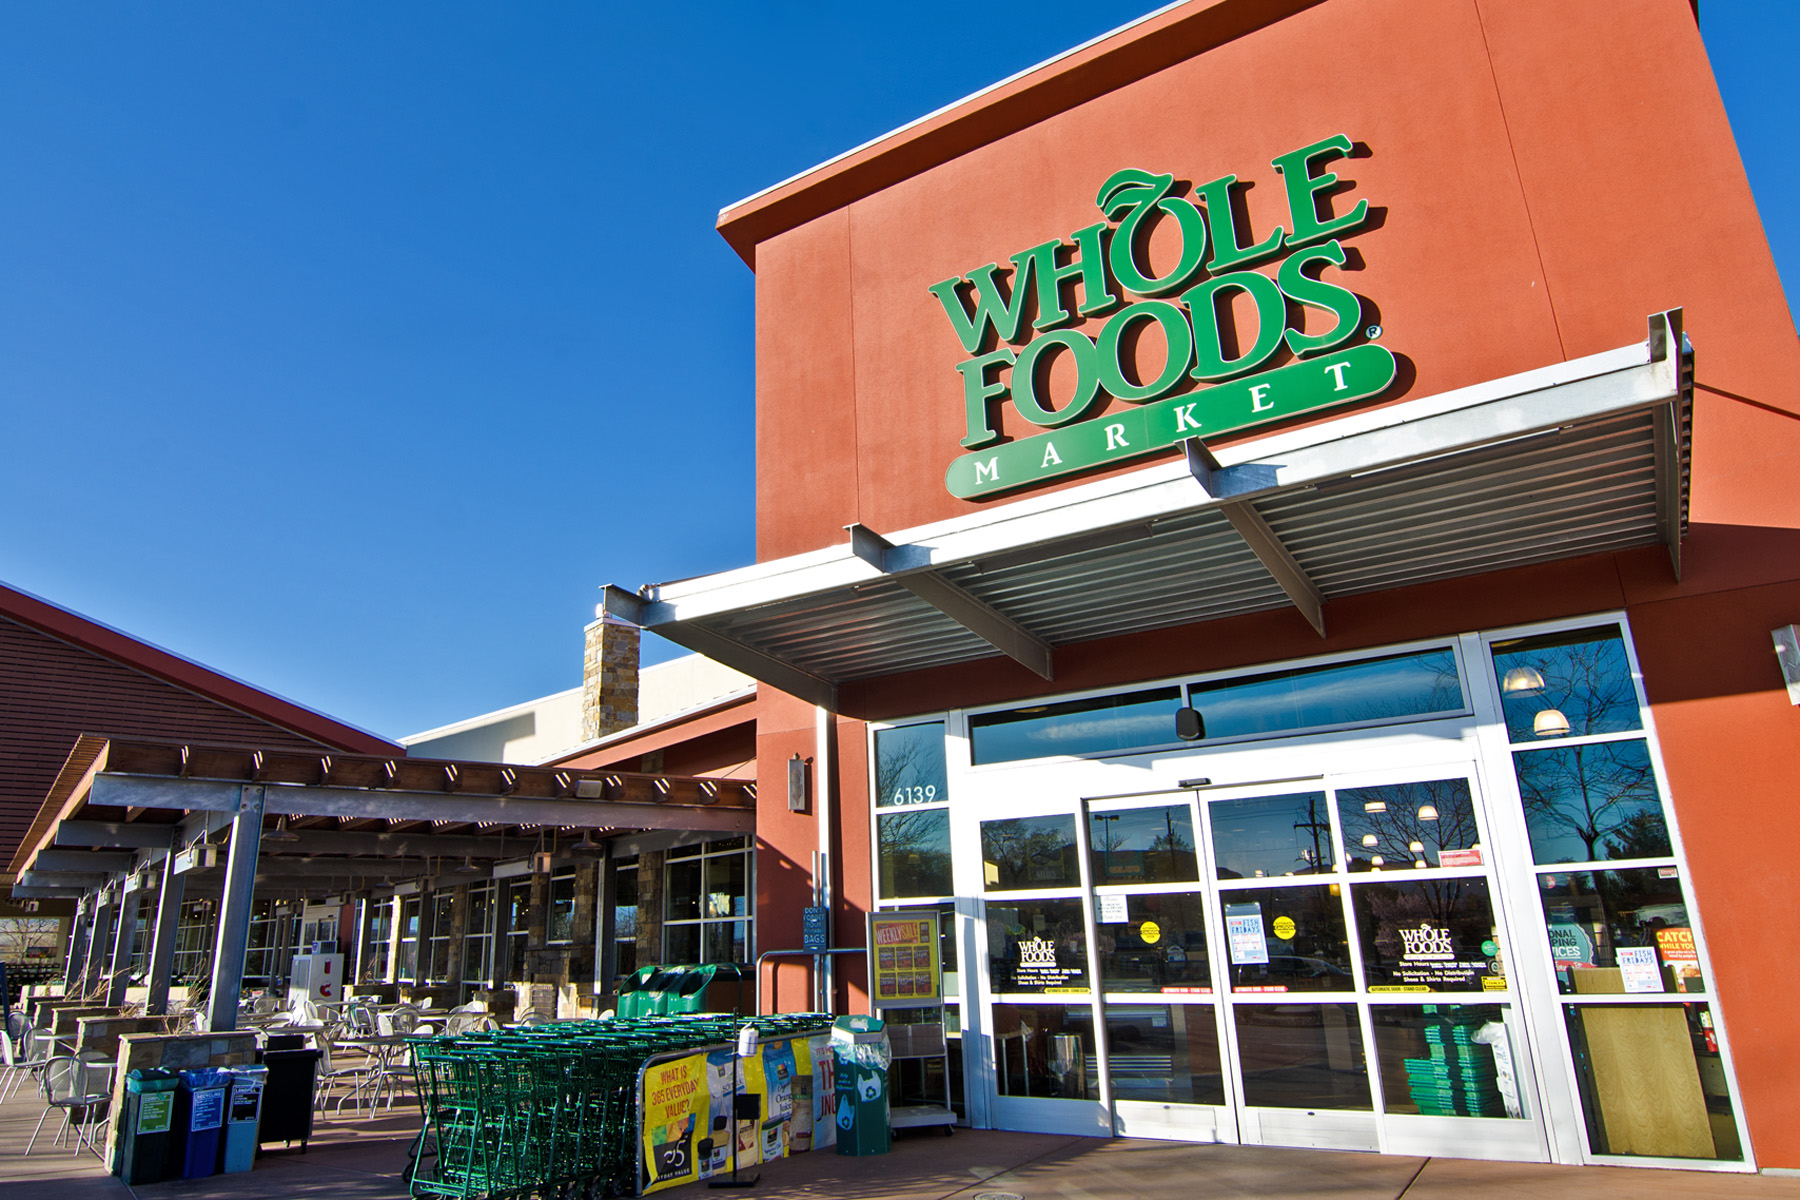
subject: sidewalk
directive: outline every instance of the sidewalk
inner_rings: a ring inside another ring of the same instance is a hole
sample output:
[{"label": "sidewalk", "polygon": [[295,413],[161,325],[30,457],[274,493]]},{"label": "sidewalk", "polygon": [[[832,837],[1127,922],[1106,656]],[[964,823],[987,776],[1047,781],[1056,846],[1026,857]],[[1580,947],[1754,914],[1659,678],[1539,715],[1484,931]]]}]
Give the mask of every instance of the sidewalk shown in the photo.
[{"label": "sidewalk", "polygon": [[[1348,1153],[959,1130],[951,1137],[923,1131],[898,1138],[887,1156],[860,1158],[813,1152],[743,1172],[762,1179],[738,1195],[803,1200],[1402,1200],[1654,1200],[1800,1200],[1800,1178],[1657,1170],[1492,1163]],[[42,1108],[28,1092],[0,1106],[0,1197],[11,1200],[400,1200],[408,1194],[400,1176],[418,1120],[416,1110],[400,1106],[376,1119],[322,1118],[308,1152],[278,1150],[262,1156],[253,1172],[130,1188],[104,1173],[93,1153],[46,1149],[61,1117],[53,1113],[31,1157],[21,1153]],[[672,1200],[699,1200],[713,1193],[699,1184],[662,1192]]]}]

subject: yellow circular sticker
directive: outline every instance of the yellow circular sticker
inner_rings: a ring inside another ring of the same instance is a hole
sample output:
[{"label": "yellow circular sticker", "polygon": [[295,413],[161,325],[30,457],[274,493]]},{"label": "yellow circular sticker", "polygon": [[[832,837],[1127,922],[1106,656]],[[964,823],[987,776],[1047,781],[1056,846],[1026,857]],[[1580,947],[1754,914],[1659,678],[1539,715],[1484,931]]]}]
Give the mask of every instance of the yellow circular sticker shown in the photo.
[{"label": "yellow circular sticker", "polygon": [[1155,921],[1145,920],[1140,927],[1139,936],[1146,945],[1152,945],[1160,940],[1160,927]]},{"label": "yellow circular sticker", "polygon": [[1289,916],[1279,916],[1273,921],[1272,926],[1273,931],[1277,937],[1283,940],[1291,940],[1297,931],[1295,922]]}]

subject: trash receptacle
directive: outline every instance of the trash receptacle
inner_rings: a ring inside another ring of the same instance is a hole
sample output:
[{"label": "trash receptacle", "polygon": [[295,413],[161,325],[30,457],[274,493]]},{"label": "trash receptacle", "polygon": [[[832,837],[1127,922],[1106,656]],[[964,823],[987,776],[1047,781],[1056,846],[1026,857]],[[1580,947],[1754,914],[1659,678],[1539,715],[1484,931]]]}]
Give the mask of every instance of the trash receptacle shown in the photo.
[{"label": "trash receptacle", "polygon": [[125,1124],[120,1133],[120,1158],[117,1174],[128,1185],[158,1183],[170,1177],[173,1144],[177,1136],[174,1123],[178,1077],[174,1072],[151,1068],[130,1070],[127,1074]]},{"label": "trash receptacle", "polygon": [[259,1143],[299,1140],[304,1154],[313,1127],[316,1068],[321,1055],[319,1049],[300,1046],[276,1046],[277,1038],[271,1037],[261,1056],[263,1066],[267,1069],[258,1137]]},{"label": "trash receptacle", "polygon": [[230,1091],[222,1137],[221,1171],[225,1174],[252,1170],[258,1146],[258,1129],[268,1069],[263,1066],[246,1066],[229,1069]]},{"label": "trash receptacle", "polygon": [[883,1020],[870,1016],[845,1016],[835,1020],[831,1037],[835,1079],[835,1110],[837,1153],[844,1155],[870,1155],[888,1152],[892,1141],[888,1120],[888,1071],[891,1060],[891,1049]]},{"label": "trash receptacle", "polygon": [[217,1174],[220,1139],[229,1088],[229,1075],[220,1069],[204,1068],[180,1072],[175,1118],[176,1122],[174,1146],[180,1162],[179,1177],[185,1179],[205,1178]]},{"label": "trash receptacle", "polygon": [[692,968],[684,964],[664,968],[646,987],[652,994],[649,1008],[645,1015],[668,1015],[677,1011],[676,1004],[681,985]]},{"label": "trash receptacle", "polygon": [[632,1018],[644,1015],[643,1008],[648,996],[645,989],[648,982],[656,973],[656,967],[640,967],[620,983],[614,1014],[620,1018]]}]

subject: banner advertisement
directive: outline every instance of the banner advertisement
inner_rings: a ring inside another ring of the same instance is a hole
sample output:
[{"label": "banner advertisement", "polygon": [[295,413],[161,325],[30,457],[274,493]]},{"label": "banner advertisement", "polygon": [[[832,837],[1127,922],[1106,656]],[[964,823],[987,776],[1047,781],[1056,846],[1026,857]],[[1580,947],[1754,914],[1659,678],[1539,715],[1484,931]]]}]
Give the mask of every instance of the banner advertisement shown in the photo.
[{"label": "banner advertisement", "polygon": [[[809,1041],[789,1038],[763,1042],[753,1056],[739,1060],[732,1049],[718,1049],[656,1064],[646,1071],[643,1082],[641,1131],[646,1193],[727,1174],[732,1168],[732,1144],[735,1137],[739,1169],[832,1143],[818,1140],[820,1080],[816,1077],[821,1055],[824,1063],[823,1094],[829,1104],[832,1084],[828,1036],[822,1035]],[[757,1097],[759,1118],[733,1120],[734,1079],[737,1094]]]}]

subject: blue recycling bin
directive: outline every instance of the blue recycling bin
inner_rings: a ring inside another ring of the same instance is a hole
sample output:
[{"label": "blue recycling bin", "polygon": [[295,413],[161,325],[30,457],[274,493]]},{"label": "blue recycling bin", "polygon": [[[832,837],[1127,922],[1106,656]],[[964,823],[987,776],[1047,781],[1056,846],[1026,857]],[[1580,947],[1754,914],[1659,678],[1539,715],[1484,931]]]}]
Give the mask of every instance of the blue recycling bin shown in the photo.
[{"label": "blue recycling bin", "polygon": [[268,1071],[265,1066],[245,1066],[229,1069],[230,1089],[222,1137],[221,1172],[226,1173],[244,1172],[252,1169],[257,1151],[261,1107]]},{"label": "blue recycling bin", "polygon": [[181,1071],[177,1093],[177,1145],[181,1166],[180,1177],[184,1179],[204,1178],[217,1174],[221,1139],[231,1078],[227,1071],[205,1068]]}]

